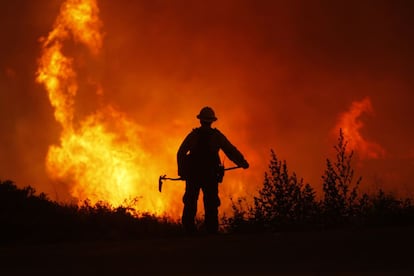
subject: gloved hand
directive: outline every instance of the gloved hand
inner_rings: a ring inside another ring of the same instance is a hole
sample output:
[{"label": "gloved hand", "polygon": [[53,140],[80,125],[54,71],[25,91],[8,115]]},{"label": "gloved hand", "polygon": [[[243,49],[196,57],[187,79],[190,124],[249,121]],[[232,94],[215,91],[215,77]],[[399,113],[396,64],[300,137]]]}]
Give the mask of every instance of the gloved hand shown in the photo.
[{"label": "gloved hand", "polygon": [[179,169],[178,172],[179,177],[185,180],[187,177],[187,176],[184,170],[183,169]]},{"label": "gloved hand", "polygon": [[241,166],[244,170],[245,169],[249,168],[249,165],[247,161],[246,160],[242,160],[244,161],[240,164],[240,168]]}]

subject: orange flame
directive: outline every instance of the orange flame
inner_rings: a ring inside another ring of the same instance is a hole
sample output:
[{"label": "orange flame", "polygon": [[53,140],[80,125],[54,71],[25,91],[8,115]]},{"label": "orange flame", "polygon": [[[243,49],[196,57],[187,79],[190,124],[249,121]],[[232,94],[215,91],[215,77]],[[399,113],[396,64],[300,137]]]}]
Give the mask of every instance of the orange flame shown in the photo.
[{"label": "orange flame", "polygon": [[67,0],[62,6],[53,28],[47,37],[41,40],[43,48],[36,79],[40,83],[44,85],[48,93],[50,102],[55,111],[54,115],[56,120],[62,127],[60,145],[50,145],[46,161],[46,169],[51,179],[70,184],[70,194],[81,202],[89,200],[93,203],[104,201],[116,206],[122,204],[127,200],[139,197],[137,202],[139,211],[161,214],[166,213],[167,206],[171,211],[171,201],[179,196],[170,192],[170,198],[163,198],[158,194],[157,185],[157,173],[164,162],[160,158],[158,164],[148,165],[151,155],[150,151],[145,149],[142,140],[143,128],[137,125],[124,114],[112,107],[108,106],[91,114],[79,122],[74,120],[74,109],[75,97],[78,91],[77,75],[73,65],[74,59],[65,55],[63,51],[64,42],[71,38],[76,42],[86,46],[94,56],[99,54],[102,44],[101,23],[98,16],[99,12],[96,0]]},{"label": "orange flame", "polygon": [[350,109],[346,112],[342,113],[339,117],[338,122],[335,127],[335,132],[340,128],[342,128],[344,136],[348,143],[350,150],[355,150],[361,158],[369,158],[374,159],[383,157],[385,154],[385,150],[378,144],[374,142],[366,140],[361,134],[360,131],[364,124],[359,118],[364,113],[373,114],[373,109],[371,101],[369,97],[366,97],[360,101],[354,101],[351,105]]}]

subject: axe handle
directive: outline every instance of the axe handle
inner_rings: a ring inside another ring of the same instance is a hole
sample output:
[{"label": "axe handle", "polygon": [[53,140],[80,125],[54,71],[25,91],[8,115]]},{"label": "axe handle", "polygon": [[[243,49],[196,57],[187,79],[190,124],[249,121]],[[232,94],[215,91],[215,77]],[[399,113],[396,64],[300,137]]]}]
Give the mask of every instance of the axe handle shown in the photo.
[{"label": "axe handle", "polygon": [[[182,177],[172,178],[170,177],[166,177],[166,175],[163,175],[159,177],[158,189],[160,193],[162,190],[162,180],[166,180],[181,181],[181,180],[184,181],[185,179],[180,178]],[[224,169],[224,171],[232,170],[237,169],[242,167],[239,166],[235,166],[233,167],[229,167]]]},{"label": "axe handle", "polygon": [[235,166],[233,167],[224,168],[225,171],[232,170],[240,168],[243,168],[239,166]]},{"label": "axe handle", "polygon": [[160,178],[163,180],[172,180],[174,181],[185,180],[180,177],[176,178],[165,177]]}]

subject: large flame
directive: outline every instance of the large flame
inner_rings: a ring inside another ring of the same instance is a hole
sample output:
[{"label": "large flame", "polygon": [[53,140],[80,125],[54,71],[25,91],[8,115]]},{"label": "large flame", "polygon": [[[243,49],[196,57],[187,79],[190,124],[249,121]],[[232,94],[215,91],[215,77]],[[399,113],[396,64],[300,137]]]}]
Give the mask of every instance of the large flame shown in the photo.
[{"label": "large flame", "polygon": [[107,106],[90,114],[81,120],[75,120],[75,101],[79,86],[74,64],[76,60],[72,57],[66,56],[63,50],[65,41],[72,39],[78,44],[86,46],[93,56],[99,55],[102,44],[101,22],[98,16],[99,12],[96,0],[67,0],[62,6],[53,28],[46,38],[41,39],[43,49],[37,74],[37,81],[43,84],[47,90],[50,102],[54,109],[55,120],[62,126],[62,131],[59,145],[50,146],[47,157],[46,166],[49,175],[57,181],[69,184],[71,195],[81,203],[86,200],[95,203],[99,201],[105,201],[113,205],[123,204],[127,200],[138,198],[137,207],[141,211],[159,214],[165,213],[167,208],[171,209],[169,198],[161,198],[157,190],[157,175],[163,162],[158,158],[158,164],[148,165],[152,157],[150,151],[145,148],[142,141],[143,129],[124,114],[111,106]]},{"label": "large flame", "polygon": [[371,101],[369,97],[366,97],[360,101],[354,101],[348,111],[341,114],[337,123],[335,127],[335,134],[337,135],[336,131],[341,127],[343,131],[344,137],[348,142],[349,148],[351,150],[355,150],[361,158],[369,158],[374,159],[383,157],[385,154],[385,150],[377,143],[366,139],[361,135],[361,130],[364,125],[362,121],[360,120],[360,116],[365,113],[372,114],[373,110]]}]

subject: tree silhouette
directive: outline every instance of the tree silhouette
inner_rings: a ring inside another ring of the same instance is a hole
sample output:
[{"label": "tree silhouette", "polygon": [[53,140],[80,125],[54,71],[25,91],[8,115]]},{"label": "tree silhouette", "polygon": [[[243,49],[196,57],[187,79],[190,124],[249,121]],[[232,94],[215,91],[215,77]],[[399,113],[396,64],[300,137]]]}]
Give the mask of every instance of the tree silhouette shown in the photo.
[{"label": "tree silhouette", "polygon": [[361,176],[354,181],[354,170],[352,167],[353,150],[348,153],[347,148],[348,142],[344,140],[344,135],[341,128],[339,132],[338,144],[334,146],[336,153],[336,159],[333,163],[329,158],[326,161],[326,169],[323,176],[322,175],[324,196],[322,202],[325,215],[328,221],[335,223],[343,222],[355,215],[359,206],[357,199],[358,197],[358,188],[362,179]]},{"label": "tree silhouette", "polygon": [[303,179],[298,179],[296,173],[289,174],[286,161],[280,161],[273,150],[271,150],[271,157],[269,167],[269,171],[265,173],[263,186],[258,192],[258,196],[254,196],[254,206],[250,212],[254,221],[262,223],[268,227],[283,226],[303,223],[312,219],[317,209],[317,204],[315,200],[315,193],[312,187],[308,184],[304,184]]}]

